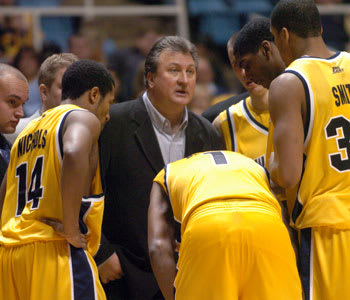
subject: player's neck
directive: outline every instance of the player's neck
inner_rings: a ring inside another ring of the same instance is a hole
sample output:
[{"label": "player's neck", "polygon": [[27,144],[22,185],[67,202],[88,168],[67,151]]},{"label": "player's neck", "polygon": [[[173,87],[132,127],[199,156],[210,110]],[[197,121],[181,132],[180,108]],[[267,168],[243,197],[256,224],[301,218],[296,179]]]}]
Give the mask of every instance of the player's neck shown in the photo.
[{"label": "player's neck", "polygon": [[268,110],[268,91],[267,89],[264,93],[256,95],[252,94],[250,95],[251,99],[251,105],[254,110],[259,112],[263,112],[267,110]]},{"label": "player's neck", "polygon": [[294,49],[294,57],[297,58],[304,56],[309,56],[322,58],[326,59],[334,55],[335,53],[334,51],[330,51],[326,46],[322,38],[323,37],[314,37],[310,38],[302,39],[296,41]]}]

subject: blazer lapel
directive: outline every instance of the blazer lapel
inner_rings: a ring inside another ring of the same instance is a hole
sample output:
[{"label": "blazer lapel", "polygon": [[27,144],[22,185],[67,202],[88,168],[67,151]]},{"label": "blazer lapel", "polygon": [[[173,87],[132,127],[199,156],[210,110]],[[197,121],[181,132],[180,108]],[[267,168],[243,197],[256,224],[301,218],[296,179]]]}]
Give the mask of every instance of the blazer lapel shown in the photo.
[{"label": "blazer lapel", "polygon": [[202,134],[199,127],[194,124],[195,121],[191,114],[191,112],[189,112],[189,120],[188,125],[186,129],[185,136],[186,136],[185,153],[185,157],[186,157],[192,154],[203,151],[203,146],[204,144]]},{"label": "blazer lapel", "polygon": [[163,159],[157,138],[155,133],[150,119],[143,101],[141,96],[140,98],[136,100],[139,103],[135,103],[134,118],[135,122],[139,125],[135,132],[135,136],[141,151],[149,162],[156,175],[164,166],[164,162]]}]

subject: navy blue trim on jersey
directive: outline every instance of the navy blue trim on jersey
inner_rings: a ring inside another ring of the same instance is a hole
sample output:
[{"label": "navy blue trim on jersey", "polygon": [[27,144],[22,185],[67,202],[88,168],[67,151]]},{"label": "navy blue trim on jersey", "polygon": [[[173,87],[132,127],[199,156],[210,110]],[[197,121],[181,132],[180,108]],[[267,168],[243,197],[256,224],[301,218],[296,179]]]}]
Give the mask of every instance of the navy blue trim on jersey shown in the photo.
[{"label": "navy blue trim on jersey", "polygon": [[264,126],[264,125],[260,123],[253,117],[248,108],[247,103],[247,98],[243,100],[243,106],[247,114],[251,120],[252,121],[259,127],[264,130],[267,131],[268,131],[268,128]]},{"label": "navy blue trim on jersey", "polygon": [[299,73],[293,70],[287,70],[282,73],[290,73],[296,75],[301,81],[303,85],[305,93],[306,105],[306,121],[304,131],[304,141],[306,140],[308,133],[310,125],[311,109],[310,92],[307,84],[303,76]]},{"label": "navy blue trim on jersey", "polygon": [[99,193],[101,194],[96,194],[88,196],[83,196],[83,199],[89,199],[93,198],[96,199],[100,198],[104,196],[104,193]]},{"label": "navy blue trim on jersey", "polygon": [[181,242],[181,223],[179,222],[174,218],[173,217],[174,221],[174,237],[176,241],[180,244]]},{"label": "navy blue trim on jersey", "polygon": [[297,219],[301,213],[304,207],[298,200],[298,197],[300,186],[303,176],[305,170],[306,156],[304,153],[303,158],[303,165],[302,169],[301,178],[299,182],[299,186],[298,186],[296,198],[294,206],[292,212],[291,216],[294,223],[295,223]]},{"label": "navy blue trim on jersey", "polygon": [[84,222],[84,218],[86,213],[92,205],[92,202],[90,201],[82,201],[79,213],[79,226],[81,233],[86,234],[88,233],[88,228],[86,224]]},{"label": "navy blue trim on jersey", "polygon": [[168,198],[170,198],[170,194],[168,185],[167,180],[167,169],[168,165],[167,164],[164,168],[164,182],[168,196]]},{"label": "navy blue trim on jersey", "polygon": [[311,58],[323,60],[331,60],[335,58],[341,54],[341,51],[336,52],[335,54],[328,58],[324,58],[313,56],[303,56],[299,58],[298,57],[298,61],[300,59],[306,59]]},{"label": "navy blue trim on jersey", "polygon": [[[226,110],[226,117],[228,122],[230,135],[231,137],[231,145],[232,151],[236,151],[235,146],[235,139],[233,129],[233,127],[231,122],[230,112],[228,107]],[[233,120],[231,121],[233,122],[235,121]]]},{"label": "navy blue trim on jersey", "polygon": [[74,247],[70,245],[71,258],[72,266],[73,286],[74,290],[74,300],[95,300],[95,289],[94,291],[95,284],[92,270],[86,254],[83,249]]},{"label": "navy blue trim on jersey", "polygon": [[63,150],[63,138],[62,134],[64,123],[68,115],[73,111],[80,110],[78,109],[73,109],[71,110],[66,112],[60,124],[60,125],[58,133],[59,146],[60,152],[62,158],[62,160],[64,155]]},{"label": "navy blue trim on jersey", "polygon": [[300,231],[300,237],[299,260],[299,272],[304,292],[305,297],[304,300],[310,300],[310,275],[312,271],[311,269],[310,271],[311,251],[311,239],[312,229],[310,228],[306,228],[301,230]]}]

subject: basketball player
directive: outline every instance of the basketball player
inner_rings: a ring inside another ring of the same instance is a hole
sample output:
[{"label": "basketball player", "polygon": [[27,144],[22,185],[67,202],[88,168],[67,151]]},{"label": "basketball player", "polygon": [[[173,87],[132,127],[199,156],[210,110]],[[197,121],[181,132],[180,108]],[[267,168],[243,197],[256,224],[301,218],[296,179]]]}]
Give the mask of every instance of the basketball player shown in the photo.
[{"label": "basketball player", "polygon": [[[269,109],[274,128],[273,141],[274,157],[270,165],[271,179],[284,188],[297,188],[297,195],[291,204],[291,221],[299,232],[300,250],[300,271],[306,300],[313,299],[350,299],[350,273],[350,258],[348,254],[350,247],[349,183],[350,177],[350,169],[349,156],[350,152],[349,141],[350,115],[348,106],[350,102],[350,54],[343,52],[333,52],[327,48],[322,38],[322,28],[319,13],[313,0],[281,0],[276,6],[271,15],[271,30],[282,58],[288,67],[285,72],[272,81],[270,86]],[[247,76],[256,80],[262,77],[262,65],[258,73],[252,66],[247,72]],[[255,64],[258,60],[252,61],[246,57],[246,64]],[[263,79],[269,86],[269,80]]]},{"label": "basketball player", "polygon": [[[227,44],[231,44],[229,56],[235,74],[242,84],[249,91],[249,96],[242,101],[229,107],[216,118],[213,123],[221,134],[225,145],[225,149],[235,151],[243,154],[255,160],[259,163],[264,166],[269,123],[268,100],[268,90],[246,77],[244,71],[236,61],[233,52],[234,43],[238,34],[234,34]],[[257,31],[251,40],[245,42],[253,48],[259,47],[262,42],[269,43],[270,49],[276,57],[283,64],[281,60],[276,46],[272,43],[273,37],[270,31],[270,23],[268,18],[256,18],[242,28],[241,36],[252,37],[244,32],[249,31]]]},{"label": "basketball player", "polygon": [[74,62],[78,60],[78,59],[74,54],[70,53],[62,53],[58,54],[54,54],[47,58],[41,65],[39,70],[38,77],[39,90],[42,103],[41,109],[39,109],[33,113],[30,117],[25,118],[21,118],[16,128],[16,132],[9,134],[4,135],[8,141],[13,144],[15,140],[21,131],[33,120],[38,117],[47,110],[57,106],[61,103],[61,88],[62,77],[66,69]]},{"label": "basketball player", "polygon": [[4,200],[1,218],[0,249],[0,299],[30,299],[34,300],[47,299],[106,299],[98,277],[97,268],[92,258],[99,247],[104,198],[101,185],[97,141],[101,130],[109,118],[109,107],[114,97],[114,81],[104,66],[91,61],[79,61],[72,64],[65,72],[62,81],[62,98],[65,99],[60,106],[47,111],[39,118],[31,122],[18,137],[11,151],[6,187],[2,185],[0,202]]},{"label": "basketball player", "polygon": [[27,101],[29,90],[28,82],[24,75],[18,69],[6,64],[0,63],[0,185],[4,177],[8,166],[10,156],[11,144],[5,137],[5,134],[13,133],[15,131],[19,121],[24,115],[23,108],[23,104]]},{"label": "basketball player", "polygon": [[[151,193],[148,217],[148,240],[152,268],[165,299],[191,299],[214,300],[239,300],[277,299],[292,300],[301,299],[302,293],[294,254],[287,230],[282,221],[280,205],[269,190],[269,180],[264,168],[241,154],[229,151],[201,152],[187,158],[169,164],[155,177]],[[177,275],[174,257],[175,246],[173,219],[181,223],[181,242]],[[174,285],[176,291],[174,297]]]}]

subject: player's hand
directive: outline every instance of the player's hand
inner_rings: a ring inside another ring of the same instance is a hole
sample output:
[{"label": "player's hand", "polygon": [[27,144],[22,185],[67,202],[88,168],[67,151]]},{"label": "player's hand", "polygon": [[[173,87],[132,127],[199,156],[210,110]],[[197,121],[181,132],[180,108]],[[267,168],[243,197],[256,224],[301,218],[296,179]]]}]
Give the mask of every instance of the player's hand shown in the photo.
[{"label": "player's hand", "polygon": [[43,218],[41,221],[46,224],[52,227],[55,231],[57,233],[61,236],[65,238],[68,243],[77,248],[82,248],[86,250],[87,248],[87,240],[85,235],[81,233],[79,229],[71,232],[65,232],[62,223],[56,220],[51,219],[47,218]]},{"label": "player's hand", "polygon": [[120,263],[119,259],[116,253],[114,252],[108,259],[98,266],[98,269],[99,273],[102,283],[106,284],[107,283],[114,280],[119,279],[123,276],[123,272]]}]

